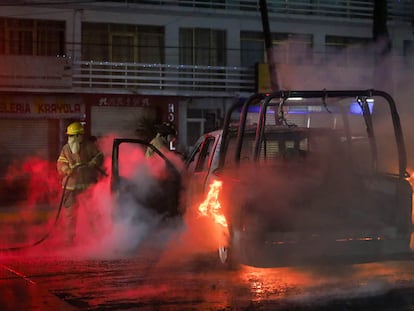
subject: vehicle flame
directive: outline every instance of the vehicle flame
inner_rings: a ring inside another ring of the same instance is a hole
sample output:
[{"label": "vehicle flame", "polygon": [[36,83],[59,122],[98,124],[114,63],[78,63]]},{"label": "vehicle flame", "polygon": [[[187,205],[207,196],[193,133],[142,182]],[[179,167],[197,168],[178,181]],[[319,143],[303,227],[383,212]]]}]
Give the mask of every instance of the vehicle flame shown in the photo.
[{"label": "vehicle flame", "polygon": [[222,182],[218,180],[214,180],[209,187],[209,191],[205,200],[199,205],[198,210],[202,216],[209,216],[218,224],[224,227],[228,227],[226,219],[222,211],[221,205],[219,199],[219,195],[222,188]]}]

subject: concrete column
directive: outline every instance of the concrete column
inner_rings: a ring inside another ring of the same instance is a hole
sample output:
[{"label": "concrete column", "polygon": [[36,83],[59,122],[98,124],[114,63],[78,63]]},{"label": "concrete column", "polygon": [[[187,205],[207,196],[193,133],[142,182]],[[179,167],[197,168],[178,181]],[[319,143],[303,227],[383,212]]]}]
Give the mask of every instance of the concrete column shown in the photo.
[{"label": "concrete column", "polygon": [[238,23],[234,23],[233,27],[228,27],[227,30],[227,47],[228,51],[227,56],[227,66],[240,66],[240,29]]},{"label": "concrete column", "polygon": [[[187,100],[180,100],[179,105],[179,125],[178,129],[179,133],[179,145],[182,149],[185,147],[186,149],[188,145],[187,136],[187,109],[188,103],[187,105]],[[180,150],[180,151],[184,151],[182,150]]]},{"label": "concrete column", "polygon": [[168,24],[165,29],[165,63],[168,64],[178,65],[179,63],[179,28],[177,24],[173,23],[172,24]]}]

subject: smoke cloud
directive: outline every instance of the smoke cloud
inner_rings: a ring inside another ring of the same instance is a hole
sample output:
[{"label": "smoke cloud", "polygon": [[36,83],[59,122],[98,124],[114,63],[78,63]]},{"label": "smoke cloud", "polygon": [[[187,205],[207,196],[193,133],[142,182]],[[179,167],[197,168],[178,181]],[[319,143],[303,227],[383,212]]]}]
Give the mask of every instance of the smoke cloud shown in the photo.
[{"label": "smoke cloud", "polygon": [[[0,247],[3,252],[14,248],[29,255],[37,256],[42,255],[78,257],[93,257],[104,258],[132,256],[136,255],[141,245],[154,238],[154,233],[163,229],[163,240],[158,239],[159,246],[165,245],[170,235],[179,230],[182,225],[180,221],[163,221],[163,215],[145,204],[149,198],[160,196],[164,190],[160,188],[159,181],[166,177],[166,168],[164,160],[157,156],[150,159],[145,158],[142,148],[130,146],[121,146],[119,163],[120,175],[126,180],[130,191],[124,191],[122,196],[111,190],[112,143],[115,135],[111,135],[97,140],[99,145],[105,156],[104,170],[109,176],[101,175],[98,182],[79,196],[79,212],[76,233],[75,245],[69,246],[65,245],[65,235],[66,225],[65,209],[63,207],[56,224],[55,220],[58,215],[60,199],[62,192],[60,178],[57,174],[55,161],[51,163],[39,158],[31,158],[15,164],[9,168],[6,178],[7,182],[11,185],[25,177],[28,181],[23,189],[25,200],[19,203],[12,212],[14,221],[10,222],[5,221],[3,232],[9,232],[0,243]],[[172,162],[176,164],[179,170],[183,170],[183,163],[180,157],[173,153],[167,155]],[[42,216],[42,220],[36,222],[36,218]],[[36,243],[44,237],[47,237],[40,243]],[[123,187],[127,184],[121,183],[119,187]]]}]

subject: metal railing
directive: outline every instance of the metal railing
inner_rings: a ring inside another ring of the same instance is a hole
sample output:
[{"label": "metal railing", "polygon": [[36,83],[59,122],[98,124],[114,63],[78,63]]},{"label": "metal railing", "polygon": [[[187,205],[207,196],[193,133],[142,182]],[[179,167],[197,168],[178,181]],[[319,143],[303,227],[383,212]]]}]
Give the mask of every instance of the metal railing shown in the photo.
[{"label": "metal railing", "polygon": [[[337,1],[329,0],[267,0],[267,6],[269,14],[305,15],[307,16],[345,18],[348,19],[372,19],[373,9],[373,0],[341,0]],[[205,9],[224,10],[234,13],[239,12],[260,12],[259,1],[255,0],[153,0],[104,0],[100,2],[107,2],[122,3],[133,6],[134,4],[138,5],[153,5],[162,6],[161,9],[167,9],[173,7]],[[410,0],[400,0],[398,1],[387,1],[389,19],[394,20],[414,21],[414,2]]]},{"label": "metal railing", "polygon": [[[0,76],[0,90],[18,90],[35,88],[44,90],[48,89],[56,91],[71,90],[82,92],[101,92],[158,94],[184,96],[232,97],[238,94],[255,92],[256,86],[256,69],[251,67],[209,66],[201,66],[137,63],[102,62],[94,61],[77,61],[70,58],[36,57],[27,57],[20,60],[16,57],[4,55],[2,59],[4,67]],[[319,70],[321,66],[343,72],[345,67],[347,72],[353,70],[357,73],[368,72],[374,67],[376,62],[374,58],[369,61],[364,57],[360,59],[355,55],[339,54],[335,57],[328,54],[319,55],[315,54],[312,61],[301,63],[294,59],[284,59],[277,65],[289,70],[290,74],[303,70]],[[412,68],[413,64],[410,60],[399,57],[392,57],[392,68]],[[12,65],[19,61],[25,66]],[[43,70],[46,65],[48,70]]]},{"label": "metal railing", "polygon": [[238,92],[250,92],[254,91],[255,81],[255,73],[253,68],[239,67],[197,66],[156,64],[126,63],[83,61],[74,61],[72,67],[72,83],[73,87],[88,88],[96,88],[121,89],[134,90],[139,92],[140,90],[182,94],[189,92],[195,92],[199,93],[208,92],[216,92],[221,94],[230,96]]}]

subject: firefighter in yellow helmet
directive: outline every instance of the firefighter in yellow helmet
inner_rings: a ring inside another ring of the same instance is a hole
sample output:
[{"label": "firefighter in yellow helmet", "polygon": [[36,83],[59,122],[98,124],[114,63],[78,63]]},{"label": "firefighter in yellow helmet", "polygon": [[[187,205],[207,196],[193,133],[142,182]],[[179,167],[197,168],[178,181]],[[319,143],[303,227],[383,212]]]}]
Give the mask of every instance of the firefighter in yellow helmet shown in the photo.
[{"label": "firefighter in yellow helmet", "polygon": [[[175,140],[177,135],[177,132],[173,124],[169,122],[165,122],[163,123],[155,126],[157,134],[156,135],[150,142],[150,144],[151,144],[161,151],[169,150],[169,144],[170,142]],[[154,152],[152,148],[148,147],[145,155],[147,158],[152,156]]]},{"label": "firefighter in yellow helmet", "polygon": [[71,244],[74,240],[76,231],[77,215],[79,206],[77,200],[78,195],[86,189],[92,184],[96,182],[98,177],[100,167],[103,163],[103,154],[94,142],[85,138],[85,132],[84,128],[80,122],[73,122],[67,128],[66,133],[68,137],[68,141],[62,148],[57,161],[57,169],[59,174],[63,176],[62,183],[62,187],[64,187],[64,194],[62,202],[66,217],[66,221],[67,243]]}]

